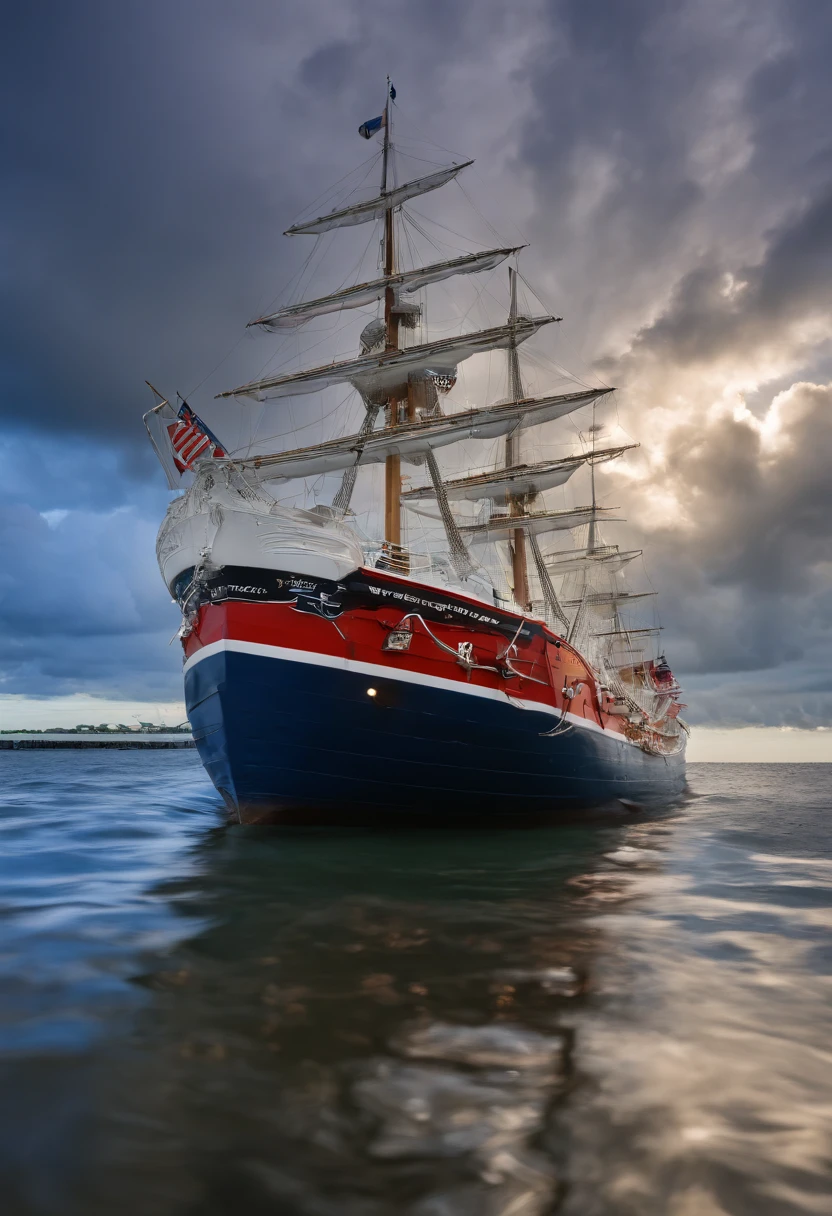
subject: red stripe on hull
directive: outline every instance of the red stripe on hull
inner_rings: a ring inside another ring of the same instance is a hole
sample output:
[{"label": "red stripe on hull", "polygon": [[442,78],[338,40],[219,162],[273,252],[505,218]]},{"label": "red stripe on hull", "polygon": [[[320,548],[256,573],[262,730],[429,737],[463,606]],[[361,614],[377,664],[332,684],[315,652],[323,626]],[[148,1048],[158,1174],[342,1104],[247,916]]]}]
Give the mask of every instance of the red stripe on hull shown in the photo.
[{"label": "red stripe on hull", "polygon": [[[201,606],[192,633],[183,641],[186,658],[193,658],[203,647],[226,639],[282,647],[382,666],[392,679],[403,670],[459,683],[461,690],[470,685],[496,690],[506,695],[561,710],[618,736],[626,734],[621,718],[601,711],[595,675],[578,651],[544,627],[531,638],[518,639],[508,657],[517,674],[465,668],[455,656],[460,643],[473,643],[472,661],[485,667],[506,668],[505,652],[510,640],[500,633],[468,626],[410,620],[413,635],[409,650],[397,653],[381,649],[388,634],[408,613],[387,603],[377,609],[359,608],[346,610],[332,621],[289,604],[229,601]],[[571,699],[564,695],[563,688],[577,690],[577,685],[584,685]],[[434,638],[452,649],[454,655],[442,649]],[[394,583],[410,590],[414,584]]]}]

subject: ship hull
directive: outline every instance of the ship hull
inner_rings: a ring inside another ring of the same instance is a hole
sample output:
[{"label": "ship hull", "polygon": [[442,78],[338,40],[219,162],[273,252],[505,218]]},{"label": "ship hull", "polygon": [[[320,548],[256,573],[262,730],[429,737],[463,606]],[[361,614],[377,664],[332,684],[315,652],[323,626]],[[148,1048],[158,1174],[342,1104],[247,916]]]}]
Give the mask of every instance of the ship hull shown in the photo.
[{"label": "ship hull", "polygon": [[[464,673],[449,655],[438,652],[426,634],[407,656],[384,654],[375,635],[363,646],[360,637],[378,622],[347,613],[334,622],[298,612],[291,605],[207,605],[198,646],[192,648],[185,669],[185,695],[189,717],[202,761],[234,817],[243,822],[364,822],[520,820],[624,799],[638,803],[668,799],[684,785],[684,755],[652,755],[626,738],[613,722],[606,728],[584,709],[573,713],[555,704],[554,686],[566,677],[507,690],[499,676]],[[344,646],[341,637],[358,637]],[[444,629],[446,639],[458,625]]]}]

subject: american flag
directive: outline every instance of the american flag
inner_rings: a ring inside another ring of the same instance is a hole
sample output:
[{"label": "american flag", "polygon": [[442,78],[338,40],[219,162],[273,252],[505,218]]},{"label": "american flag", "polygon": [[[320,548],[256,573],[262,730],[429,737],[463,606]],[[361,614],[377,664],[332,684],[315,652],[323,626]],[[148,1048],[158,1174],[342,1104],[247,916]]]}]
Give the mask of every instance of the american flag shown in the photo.
[{"label": "american flag", "polygon": [[174,454],[174,462],[181,474],[192,468],[199,457],[208,454],[215,458],[220,458],[226,455],[219,442],[204,423],[191,409],[184,400],[174,422],[167,424],[166,428]]}]

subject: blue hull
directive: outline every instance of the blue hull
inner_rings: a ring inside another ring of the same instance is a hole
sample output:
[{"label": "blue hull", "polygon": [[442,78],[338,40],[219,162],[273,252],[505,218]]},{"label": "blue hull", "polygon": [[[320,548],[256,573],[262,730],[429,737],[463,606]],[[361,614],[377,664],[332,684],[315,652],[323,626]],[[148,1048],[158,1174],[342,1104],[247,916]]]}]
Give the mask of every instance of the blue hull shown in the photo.
[{"label": "blue hull", "polygon": [[240,821],[353,822],[411,816],[450,818],[520,817],[600,804],[622,798],[642,802],[675,796],[684,786],[684,758],[652,756],[611,733],[579,727],[545,738],[558,720],[549,713],[517,708],[506,699],[486,699],[462,692],[298,661],[222,649],[202,659],[186,670],[185,699],[199,754],[214,783]]}]

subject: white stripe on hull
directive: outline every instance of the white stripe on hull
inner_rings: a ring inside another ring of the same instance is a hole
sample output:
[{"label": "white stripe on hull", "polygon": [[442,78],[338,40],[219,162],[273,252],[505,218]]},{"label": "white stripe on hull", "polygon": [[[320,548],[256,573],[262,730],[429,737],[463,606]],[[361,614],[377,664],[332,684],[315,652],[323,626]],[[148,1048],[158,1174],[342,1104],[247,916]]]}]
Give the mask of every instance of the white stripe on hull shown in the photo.
[{"label": "white stripe on hull", "polygon": [[233,639],[222,639],[203,647],[188,659],[184,665],[183,674],[201,661],[225,651],[331,668],[370,677],[394,679],[399,681],[499,702],[519,709],[541,712],[558,719],[565,717],[570,724],[585,730],[593,731],[612,741],[641,750],[638,744],[621,735],[573,713],[565,713],[553,706],[531,700],[525,700],[509,693],[474,685],[462,685],[457,681],[416,671],[299,649]]}]

